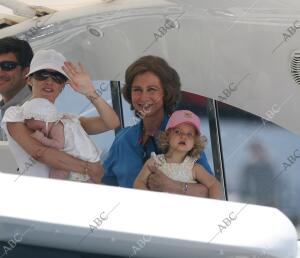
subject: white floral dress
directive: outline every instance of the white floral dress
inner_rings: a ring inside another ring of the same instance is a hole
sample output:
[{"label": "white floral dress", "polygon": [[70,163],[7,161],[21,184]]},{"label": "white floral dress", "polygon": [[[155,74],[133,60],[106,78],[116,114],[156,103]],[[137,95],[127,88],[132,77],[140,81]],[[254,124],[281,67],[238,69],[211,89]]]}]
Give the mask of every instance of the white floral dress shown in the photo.
[{"label": "white floral dress", "polygon": [[159,168],[165,175],[174,180],[186,183],[197,183],[193,176],[193,170],[194,164],[196,160],[190,157],[191,156],[186,156],[186,157],[182,163],[168,163],[165,158],[165,154],[161,154],[157,155],[151,155],[159,166]]}]

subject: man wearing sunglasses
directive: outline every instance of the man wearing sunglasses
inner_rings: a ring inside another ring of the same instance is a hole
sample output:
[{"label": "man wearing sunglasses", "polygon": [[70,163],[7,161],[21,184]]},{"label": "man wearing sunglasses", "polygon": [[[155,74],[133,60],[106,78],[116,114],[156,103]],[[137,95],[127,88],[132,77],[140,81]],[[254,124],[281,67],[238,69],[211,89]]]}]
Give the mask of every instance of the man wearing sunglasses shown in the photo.
[{"label": "man wearing sunglasses", "polygon": [[[21,105],[31,97],[31,92],[30,88],[26,84],[26,75],[29,71],[30,62],[33,56],[33,52],[28,42],[12,37],[8,37],[0,39],[0,93],[1,97],[0,106],[0,123],[5,112],[10,106]],[[0,140],[7,140],[4,131],[0,128]]]}]

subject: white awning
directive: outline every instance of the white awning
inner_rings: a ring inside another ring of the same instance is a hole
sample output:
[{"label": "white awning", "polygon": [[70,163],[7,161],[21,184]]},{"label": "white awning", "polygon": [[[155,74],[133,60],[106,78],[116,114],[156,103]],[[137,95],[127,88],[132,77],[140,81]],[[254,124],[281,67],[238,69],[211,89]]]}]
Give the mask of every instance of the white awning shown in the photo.
[{"label": "white awning", "polygon": [[81,7],[96,3],[103,2],[109,2],[113,0],[84,0],[86,1],[80,0],[44,0],[40,1],[36,0],[27,0],[15,1],[9,0],[11,1],[0,1],[0,20],[2,19],[6,19],[14,21],[17,23],[21,22],[27,19],[30,19],[30,17],[26,17],[19,15],[16,14],[13,9],[6,7],[6,5],[15,5],[17,9],[21,7],[19,6],[23,3],[29,7],[43,7],[47,9],[51,9],[56,11],[67,10]]}]

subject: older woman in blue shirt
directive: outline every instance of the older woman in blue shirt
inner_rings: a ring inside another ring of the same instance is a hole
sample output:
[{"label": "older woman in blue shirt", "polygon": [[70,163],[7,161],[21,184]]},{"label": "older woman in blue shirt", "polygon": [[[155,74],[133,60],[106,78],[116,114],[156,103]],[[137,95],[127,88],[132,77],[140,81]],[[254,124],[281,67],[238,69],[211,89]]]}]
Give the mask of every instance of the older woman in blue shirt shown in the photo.
[{"label": "older woman in blue shirt", "polygon": [[[125,76],[125,85],[123,89],[123,94],[125,98],[131,105],[131,109],[135,111],[135,114],[141,118],[140,122],[133,126],[127,127],[121,130],[117,135],[112,145],[107,158],[104,163],[104,167],[105,173],[101,181],[105,184],[132,188],[135,180],[143,166],[144,162],[150,157],[151,152],[161,153],[157,147],[156,140],[160,131],[164,131],[170,115],[174,110],[180,99],[181,94],[180,89],[181,85],[179,75],[164,59],[154,56],[144,56],[137,60],[127,68]],[[170,179],[157,169],[152,168],[152,173],[148,179],[148,186],[150,190],[207,197],[208,191],[206,187],[200,184],[188,184],[188,188],[180,182]],[[205,153],[201,153],[197,162],[204,167],[207,171],[212,172],[206,158]]]}]

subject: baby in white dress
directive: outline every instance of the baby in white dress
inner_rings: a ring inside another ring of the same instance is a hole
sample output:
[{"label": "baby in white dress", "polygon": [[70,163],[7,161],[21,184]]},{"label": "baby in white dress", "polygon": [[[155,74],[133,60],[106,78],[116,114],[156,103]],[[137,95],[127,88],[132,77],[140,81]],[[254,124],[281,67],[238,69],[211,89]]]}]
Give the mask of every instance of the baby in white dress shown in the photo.
[{"label": "baby in white dress", "polygon": [[[101,153],[89,137],[82,127],[78,118],[76,115],[64,113],[58,113],[55,106],[51,102],[46,99],[40,98],[35,98],[29,101],[28,101],[22,106],[23,116],[25,121],[25,125],[30,129],[36,131],[31,135],[45,146],[56,148],[76,158],[90,162],[99,162]],[[93,182],[88,175],[75,172],[53,169],[50,170],[50,178],[65,179],[84,182]]]}]

